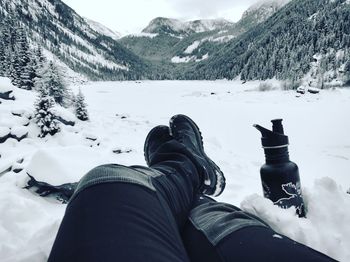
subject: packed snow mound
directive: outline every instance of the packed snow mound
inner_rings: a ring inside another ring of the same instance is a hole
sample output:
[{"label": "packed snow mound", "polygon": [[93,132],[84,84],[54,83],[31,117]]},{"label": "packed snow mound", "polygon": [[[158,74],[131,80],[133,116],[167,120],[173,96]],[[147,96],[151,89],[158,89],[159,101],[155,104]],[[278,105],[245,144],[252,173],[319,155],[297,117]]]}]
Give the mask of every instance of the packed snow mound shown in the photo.
[{"label": "packed snow mound", "polygon": [[57,232],[64,210],[64,206],[54,206],[44,199],[36,198],[28,191],[17,185],[21,179],[19,174],[11,174],[11,176],[1,177],[0,198],[0,211],[1,215],[0,232],[0,246],[1,262],[47,261],[48,256],[55,238],[53,232]]},{"label": "packed snow mound", "polygon": [[307,207],[307,218],[302,219],[297,216],[294,208],[283,210],[275,205],[269,200],[258,195],[253,195],[245,199],[241,204],[242,209],[258,216],[267,222],[276,231],[304,244],[322,252],[340,261],[350,261],[350,254],[347,249],[350,245],[350,214],[349,210],[350,204],[350,195],[346,193],[346,190],[340,186],[331,178],[325,177],[315,181],[313,189],[304,188],[304,200]]},{"label": "packed snow mound", "polygon": [[27,133],[28,135],[28,128],[24,126],[16,126],[11,129],[11,133],[12,135],[18,137],[16,138],[20,138],[26,135]]},{"label": "packed snow mound", "polygon": [[0,93],[5,93],[11,91],[13,91],[15,87],[12,84],[10,79],[9,78],[1,77],[0,78]]},{"label": "packed snow mound", "polygon": [[0,126],[0,138],[3,137],[8,136],[6,135],[10,134],[11,131],[9,127],[4,127]]},{"label": "packed snow mound", "polygon": [[53,111],[56,117],[56,119],[65,125],[67,125],[74,126],[77,119],[75,115],[70,111],[56,104]]},{"label": "packed snow mound", "polygon": [[68,147],[62,147],[44,148],[39,150],[34,154],[27,167],[26,171],[37,180],[49,183],[56,186],[66,183],[71,183],[79,181],[81,177],[93,168],[101,164],[105,163],[101,155],[89,147],[78,146],[74,147]]}]

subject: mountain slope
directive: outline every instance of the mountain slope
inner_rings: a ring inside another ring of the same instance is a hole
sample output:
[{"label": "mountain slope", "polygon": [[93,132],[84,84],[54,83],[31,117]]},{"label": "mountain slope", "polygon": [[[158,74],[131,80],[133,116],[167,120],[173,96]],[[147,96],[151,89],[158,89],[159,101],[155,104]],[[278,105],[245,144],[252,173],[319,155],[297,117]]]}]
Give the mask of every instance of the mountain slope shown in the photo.
[{"label": "mountain slope", "polygon": [[[349,1],[341,0],[294,0],[288,4],[264,22],[258,25],[226,45],[206,61],[199,64],[185,75],[191,78],[205,78],[209,79],[224,78],[232,79],[240,75],[242,80],[265,79],[272,78],[297,80],[302,78],[308,73],[322,85],[337,78],[348,77],[343,75],[347,69],[346,64],[349,59],[350,49],[350,6]],[[309,71],[314,67],[313,73]]]},{"label": "mountain slope", "polygon": [[237,37],[271,16],[286,4],[289,0],[265,0],[254,5],[246,11],[241,20],[236,23],[233,23],[222,19],[206,20],[200,20],[184,22],[174,19],[160,17],[152,20],[146,28],[142,32],[142,34],[123,37],[119,42],[136,54],[159,65],[160,62],[162,64],[158,68],[162,70],[162,75],[172,75],[173,78],[178,78],[182,79],[188,77],[181,72],[186,70],[201,61],[207,60],[216,52],[224,47],[226,43]]},{"label": "mountain slope", "polygon": [[92,29],[100,34],[110,37],[115,40],[118,40],[121,36],[121,34],[119,32],[115,31],[112,30],[98,22],[92,20],[87,18],[85,18],[85,20],[89,25]]},{"label": "mountain slope", "polygon": [[105,33],[101,34],[99,28],[98,30],[84,19],[78,15],[75,11],[59,0],[0,0],[0,19],[5,19],[16,20],[25,30],[33,45],[41,45],[74,71],[81,73],[87,76],[91,79],[134,79],[147,77],[148,65],[141,59],[114,40]]},{"label": "mountain slope", "polygon": [[149,60],[154,61],[171,62],[172,57],[180,55],[190,46],[197,41],[203,43],[205,38],[209,38],[231,27],[233,23],[222,19],[210,20],[199,20],[184,22],[175,19],[163,18],[157,18],[152,20],[146,28],[138,35],[131,35],[121,38],[119,42],[138,55]]},{"label": "mountain slope", "polygon": [[266,20],[271,16],[278,11],[291,0],[261,0],[249,7],[243,14],[241,19],[235,24],[230,33],[236,35],[236,36],[245,32],[249,30],[260,23],[264,22]]}]

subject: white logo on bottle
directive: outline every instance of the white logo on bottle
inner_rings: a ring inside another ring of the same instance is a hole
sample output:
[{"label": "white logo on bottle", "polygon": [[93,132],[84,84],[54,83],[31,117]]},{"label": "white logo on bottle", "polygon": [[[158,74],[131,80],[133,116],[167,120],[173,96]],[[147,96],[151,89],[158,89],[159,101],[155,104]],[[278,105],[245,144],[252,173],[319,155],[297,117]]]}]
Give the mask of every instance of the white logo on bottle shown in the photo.
[{"label": "white logo on bottle", "polygon": [[290,197],[288,197],[281,198],[273,203],[283,208],[288,208],[293,204],[297,210],[297,214],[302,212],[303,204],[301,201],[301,192],[300,183],[294,184],[291,182],[286,184],[282,184],[282,190]]}]

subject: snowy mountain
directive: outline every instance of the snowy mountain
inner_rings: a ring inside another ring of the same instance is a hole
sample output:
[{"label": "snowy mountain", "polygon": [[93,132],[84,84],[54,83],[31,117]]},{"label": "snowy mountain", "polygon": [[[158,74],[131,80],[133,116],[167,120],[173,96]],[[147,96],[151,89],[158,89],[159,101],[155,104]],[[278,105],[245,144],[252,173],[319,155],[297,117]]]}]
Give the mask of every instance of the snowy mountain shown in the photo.
[{"label": "snowy mountain", "polygon": [[91,28],[100,34],[103,35],[110,37],[115,40],[118,40],[121,36],[121,34],[119,32],[112,30],[109,28],[105,26],[100,23],[87,18],[84,18],[87,23],[88,23]]},{"label": "snowy mountain", "polygon": [[254,4],[245,11],[242,16],[242,22],[248,20],[256,22],[254,23],[259,23],[264,21],[289,2],[292,0],[261,0]]},{"label": "snowy mountain", "polygon": [[209,20],[199,20],[184,22],[175,19],[163,18],[156,18],[150,22],[148,26],[139,34],[128,35],[120,39],[119,43],[123,45],[131,51],[143,58],[153,63],[153,78],[160,79],[172,79],[181,78],[181,74],[184,64],[191,62],[196,62],[206,59],[211,52],[218,44],[222,44],[226,40],[221,35],[217,36],[221,32],[225,32],[234,24],[223,19]]},{"label": "snowy mountain", "polygon": [[223,30],[233,25],[234,24],[224,19],[202,20],[198,20],[185,22],[179,21],[181,20],[159,17],[152,20],[146,28],[142,31],[143,33],[160,34],[167,34],[173,36],[182,37],[187,36],[194,33],[199,33],[207,31],[219,30]]},{"label": "snowy mountain", "polygon": [[[323,88],[327,86],[346,84],[350,79],[350,61],[349,57],[350,51],[350,8],[349,1],[341,0],[295,0],[288,3],[263,22],[257,25],[230,42],[220,50],[187,72],[187,76],[191,78],[208,79],[226,78],[231,79],[238,76],[243,80],[269,79],[271,78],[292,80],[292,87],[302,84]],[[244,17],[255,12],[251,10]]]},{"label": "snowy mountain", "polygon": [[56,59],[62,62],[71,69],[86,76],[91,79],[133,79],[145,77],[147,65],[137,56],[123,47],[111,37],[116,35],[94,22],[88,21],[81,17],[71,8],[59,0],[0,0],[0,20],[14,21],[24,28],[33,46],[40,45],[49,52],[45,52],[50,59]]},{"label": "snowy mountain", "polygon": [[272,14],[276,12],[286,4],[287,0],[282,1],[278,0],[265,0],[254,5],[247,10],[243,16],[236,24],[223,19],[203,20],[199,20],[183,22],[179,20],[161,17],[153,19],[141,34],[127,36],[120,39],[120,43],[138,55],[155,63],[161,63],[157,68],[162,76],[166,78],[185,79],[192,76],[183,72],[191,69],[195,63],[204,62],[219,50],[223,49],[227,43],[269,18]]},{"label": "snowy mountain", "polygon": [[[350,83],[349,36],[350,21],[349,0],[268,0],[260,1],[249,8],[238,22],[234,23],[221,19],[209,20],[183,21],[161,17],[153,19],[141,34],[131,35],[118,39],[118,34],[98,23],[81,17],[72,9],[59,0],[0,0],[0,23],[4,25],[18,23],[28,35],[32,46],[43,46],[46,57],[68,67],[72,72],[80,73],[93,80],[154,79],[231,79],[239,76],[242,80],[269,79],[274,78],[292,80],[293,86],[302,83],[322,88],[326,86]],[[0,49],[0,57],[5,54]]]}]

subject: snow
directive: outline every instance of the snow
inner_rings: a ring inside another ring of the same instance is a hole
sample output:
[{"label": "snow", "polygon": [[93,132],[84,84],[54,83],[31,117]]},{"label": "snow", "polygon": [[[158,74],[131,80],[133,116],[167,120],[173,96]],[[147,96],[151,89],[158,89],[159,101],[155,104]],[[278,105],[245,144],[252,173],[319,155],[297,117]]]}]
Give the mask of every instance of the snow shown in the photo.
[{"label": "snow", "polygon": [[87,18],[84,18],[85,20],[93,30],[103,35],[108,36],[115,40],[116,40],[120,39],[121,35],[120,33],[110,29],[107,27],[98,22],[92,20]]},{"label": "snow", "polygon": [[304,191],[304,199],[308,208],[307,219],[301,219],[296,216],[293,209],[281,211],[278,207],[274,206],[271,201],[265,199],[258,195],[254,195],[247,198],[240,206],[245,210],[259,216],[269,224],[274,230],[299,241],[317,250],[321,250],[330,256],[343,261],[350,261],[350,255],[348,249],[350,245],[350,226],[344,226],[350,218],[350,213],[348,208],[350,205],[350,195],[345,193],[345,189],[340,186],[332,179],[327,177],[316,180],[312,188]]},{"label": "snow", "polygon": [[[3,158],[1,162],[0,163],[0,178],[2,174],[3,176],[3,172],[4,172],[9,169],[10,169],[13,163],[14,163],[14,159],[12,158]],[[0,229],[1,231],[1,227]]]},{"label": "snow", "polygon": [[[59,59],[58,57],[48,50],[46,48],[42,47],[43,53],[46,58],[50,61],[52,61],[56,64],[61,68],[63,68],[63,70],[65,74],[66,79],[70,82],[75,83],[83,82],[87,80],[88,79],[84,76],[74,71]],[[38,39],[40,39],[39,35],[35,33],[32,35],[37,35],[38,37]]]},{"label": "snow", "polygon": [[[28,128],[30,137],[19,142],[11,139],[0,145],[0,170],[4,171],[18,165],[17,161],[23,157],[23,170],[17,174],[11,171],[0,175],[0,240],[0,261],[46,261],[66,207],[50,199],[41,198],[22,188],[28,179],[26,172],[38,179],[54,184],[78,181],[89,169],[104,163],[117,163],[125,165],[145,165],[143,154],[143,143],[148,131],[156,125],[167,124],[171,116],[180,113],[187,114],[197,122],[203,134],[206,151],[220,167],[226,175],[227,184],[225,192],[217,199],[236,205],[261,217],[269,223],[279,234],[283,234],[327,254],[340,261],[350,261],[350,208],[350,195],[345,193],[350,187],[350,122],[348,116],[350,108],[350,89],[321,90],[320,94],[306,94],[296,98],[296,92],[274,89],[268,92],[258,92],[260,82],[249,82],[242,84],[237,81],[133,81],[127,82],[97,82],[81,86],[88,106],[90,121],[85,122],[77,121],[74,127],[61,125],[61,132],[52,137],[37,138],[38,129],[32,120]],[[293,209],[285,210],[278,208],[262,196],[259,170],[264,161],[259,133],[251,126],[256,123],[270,128],[270,119],[284,118],[284,131],[289,135],[291,160],[298,163],[305,202],[308,208],[307,219],[299,219]],[[10,115],[12,110],[31,109],[36,96],[34,92],[14,89],[16,100],[0,104],[1,121]],[[11,128],[21,125],[11,119]],[[86,139],[87,135],[97,139],[96,141]],[[72,86],[76,92],[80,86]],[[121,153],[112,153],[119,148]],[[275,81],[273,86],[278,86],[279,82]],[[17,120],[22,118],[13,116]]]},{"label": "snow", "polygon": [[148,33],[142,32],[140,33],[127,35],[126,37],[144,37],[153,38],[158,36],[160,34],[154,33]]},{"label": "snow", "polygon": [[188,56],[182,57],[176,56],[172,58],[171,61],[173,63],[187,63],[194,60],[192,59],[195,59],[195,56]]},{"label": "snow", "polygon": [[74,122],[78,121],[77,120],[77,119],[73,113],[66,109],[60,106],[56,105],[55,105],[54,109],[54,113],[57,117],[58,116],[67,121]]},{"label": "snow", "polygon": [[[79,63],[77,66],[82,65],[83,68],[88,68],[93,71],[95,67],[107,67],[108,69],[129,71],[129,68],[118,62],[101,49],[94,46],[93,39],[97,38],[99,34],[106,35],[116,39],[118,38],[118,33],[113,31],[98,23],[93,21],[89,21],[82,18],[72,10],[71,17],[71,23],[77,26],[83,32],[83,36],[73,33],[70,26],[66,27],[63,20],[62,22],[61,16],[56,9],[56,2],[44,0],[29,1],[24,7],[22,1],[18,0],[2,0],[2,5],[8,4],[12,6],[25,14],[29,14],[30,13],[35,23],[39,21],[39,17],[52,17],[55,21],[54,26],[63,34],[73,42],[69,46],[59,41],[59,52],[58,56],[61,58],[64,57],[69,60],[65,66],[68,69],[76,65],[72,65],[72,61]],[[29,40],[32,47],[40,45],[45,48],[57,51],[52,41],[52,38],[59,39],[59,37],[56,33],[52,32],[51,37],[47,39],[35,31],[41,25],[37,25],[35,30],[31,30],[31,36]],[[68,74],[72,75],[71,80],[77,80],[87,78],[81,76],[70,69]],[[44,54],[49,53],[49,57],[52,56],[51,52],[44,52]],[[0,11],[4,12],[4,8],[0,7]],[[60,59],[55,59],[61,64],[64,62],[59,62]],[[106,46],[105,43],[101,43],[101,44]],[[110,51],[111,47],[107,47]]]},{"label": "snow", "polygon": [[198,61],[196,62],[204,60],[209,58],[209,54],[208,53],[206,54],[200,59],[195,60]]},{"label": "snow", "polygon": [[13,91],[14,87],[11,82],[10,79],[2,77],[0,77],[0,93],[5,93],[9,91]]},{"label": "snow", "polygon": [[187,22],[188,27],[195,31],[197,33],[208,31],[217,30],[215,29],[221,28],[227,26],[231,26],[232,24],[232,22],[227,21],[229,20],[221,19],[203,19],[199,20],[191,21]]},{"label": "snow", "polygon": [[35,177],[39,181],[45,181],[53,185],[58,185],[66,183],[77,182],[81,177],[81,175],[86,173],[94,167],[103,163],[103,159],[99,154],[99,153],[89,147],[79,146],[68,146],[60,148],[61,147],[43,148],[36,152],[31,159],[29,164],[26,170],[30,175]]},{"label": "snow", "polygon": [[243,19],[248,18],[248,19],[252,18],[253,19],[257,22],[263,22],[273,14],[279,9],[280,9],[285,5],[291,1],[292,0],[259,0],[250,7],[243,13],[242,18]]},{"label": "snow", "polygon": [[0,126],[0,138],[3,137],[8,136],[6,135],[10,134],[10,129],[7,127]]},{"label": "snow", "polygon": [[203,55],[204,56],[200,59],[197,58],[197,56],[186,56],[182,57],[176,56],[171,59],[171,62],[174,63],[182,63],[195,62],[199,62],[208,58],[209,56],[208,52],[207,54]]},{"label": "snow", "polygon": [[233,35],[226,35],[222,36],[209,39],[211,40],[209,41],[224,43],[228,42],[235,38],[235,36]]},{"label": "snow", "polygon": [[170,28],[176,32],[187,32],[192,31],[197,33],[219,29],[225,27],[231,26],[233,22],[223,19],[206,19],[190,21],[186,21],[186,22],[175,19],[160,17],[153,19],[150,23],[142,32],[151,33],[157,30],[161,26],[166,26]]},{"label": "snow", "polygon": [[198,48],[201,42],[202,41],[195,41],[189,46],[188,46],[184,52],[186,54],[192,54],[192,52]]},{"label": "snow", "polygon": [[23,126],[16,126],[18,127],[13,127],[11,130],[11,134],[17,137],[17,138],[21,138],[23,136],[28,133],[28,128]]}]

